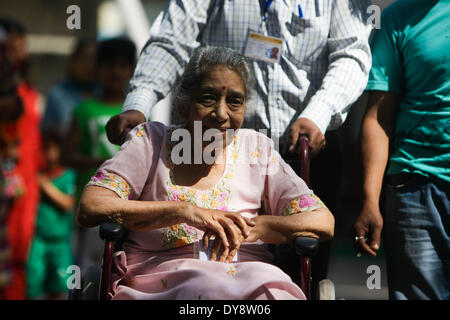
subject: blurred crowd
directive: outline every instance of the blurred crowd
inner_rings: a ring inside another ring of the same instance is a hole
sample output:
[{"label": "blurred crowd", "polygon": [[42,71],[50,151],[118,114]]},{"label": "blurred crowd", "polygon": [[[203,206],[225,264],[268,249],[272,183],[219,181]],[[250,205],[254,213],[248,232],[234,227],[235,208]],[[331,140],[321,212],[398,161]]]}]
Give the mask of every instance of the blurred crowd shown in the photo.
[{"label": "blurred crowd", "polygon": [[116,38],[98,42],[90,39],[81,39],[76,43],[68,60],[66,79],[51,88],[47,96],[46,104],[42,105],[41,94],[29,80],[28,73],[29,59],[26,48],[27,29],[20,21],[5,17],[0,19],[0,189],[1,196],[0,215],[0,299],[54,299],[67,298],[68,266],[75,264],[85,271],[90,266],[98,266],[101,260],[102,246],[96,230],[85,231],[75,226],[73,213],[82,189],[94,172],[104,160],[111,157],[119,147],[108,142],[104,126],[110,117],[120,113],[126,93],[126,88],[135,67],[136,49],[132,41],[125,38]]}]

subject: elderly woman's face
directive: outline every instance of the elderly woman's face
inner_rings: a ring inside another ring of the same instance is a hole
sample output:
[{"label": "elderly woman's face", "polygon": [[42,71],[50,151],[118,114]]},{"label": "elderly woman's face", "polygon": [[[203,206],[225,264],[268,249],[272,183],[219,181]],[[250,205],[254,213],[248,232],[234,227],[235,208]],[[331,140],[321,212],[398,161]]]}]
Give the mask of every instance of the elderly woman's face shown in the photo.
[{"label": "elderly woman's face", "polygon": [[194,121],[202,121],[202,133],[209,129],[217,129],[223,132],[228,129],[233,129],[235,130],[240,128],[244,119],[246,105],[244,83],[239,74],[229,68],[222,66],[217,66],[211,68],[204,78],[198,89],[194,94],[193,99],[193,103],[186,116],[188,123],[188,129],[193,132]]}]

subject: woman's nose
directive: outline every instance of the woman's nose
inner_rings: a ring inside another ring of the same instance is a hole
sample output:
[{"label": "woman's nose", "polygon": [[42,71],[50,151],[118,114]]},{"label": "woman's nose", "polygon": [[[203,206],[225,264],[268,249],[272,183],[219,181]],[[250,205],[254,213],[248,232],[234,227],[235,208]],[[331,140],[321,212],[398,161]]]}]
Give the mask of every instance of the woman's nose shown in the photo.
[{"label": "woman's nose", "polygon": [[225,99],[220,99],[218,103],[216,105],[216,109],[215,107],[214,113],[216,121],[221,122],[222,122],[228,119],[227,106]]}]

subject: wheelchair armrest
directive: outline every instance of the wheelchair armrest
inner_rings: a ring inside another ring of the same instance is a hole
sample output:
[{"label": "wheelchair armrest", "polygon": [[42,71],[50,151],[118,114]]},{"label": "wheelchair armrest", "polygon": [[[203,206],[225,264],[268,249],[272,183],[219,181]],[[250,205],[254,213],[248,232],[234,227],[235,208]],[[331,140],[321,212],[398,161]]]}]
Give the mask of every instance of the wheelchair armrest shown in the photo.
[{"label": "wheelchair armrest", "polygon": [[123,235],[125,231],[125,228],[120,224],[112,222],[105,222],[100,225],[100,231],[99,229],[100,237],[103,240],[116,242],[114,241],[120,240]]},{"label": "wheelchair armrest", "polygon": [[293,243],[295,250],[295,252],[299,255],[310,257],[311,257],[317,254],[319,247],[319,240],[314,238],[308,237],[300,236],[296,238],[295,238]]}]

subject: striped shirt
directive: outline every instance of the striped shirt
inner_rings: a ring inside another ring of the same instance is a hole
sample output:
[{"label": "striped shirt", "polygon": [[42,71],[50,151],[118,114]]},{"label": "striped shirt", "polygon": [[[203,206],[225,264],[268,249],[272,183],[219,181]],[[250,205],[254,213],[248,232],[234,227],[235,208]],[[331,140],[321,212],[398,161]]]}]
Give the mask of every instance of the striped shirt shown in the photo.
[{"label": "striped shirt", "polygon": [[[160,14],[151,29],[150,38],[142,52],[132,79],[123,110],[139,110],[148,118],[152,107],[170,93],[195,47],[208,45],[228,47],[244,53],[248,33],[252,31],[284,40],[282,55],[278,64],[274,64],[250,59],[256,80],[253,98],[248,102],[244,126],[258,130],[265,129],[271,138],[287,142],[289,125],[300,117],[311,119],[324,133],[328,129],[336,129],[343,123],[351,105],[361,94],[366,86],[371,63],[371,56],[368,40],[372,27],[369,23],[366,11],[370,1],[360,0],[274,0],[267,11],[267,20],[263,22],[266,0],[184,0],[170,2],[166,10]],[[300,3],[302,11],[302,18],[298,7]]]}]

